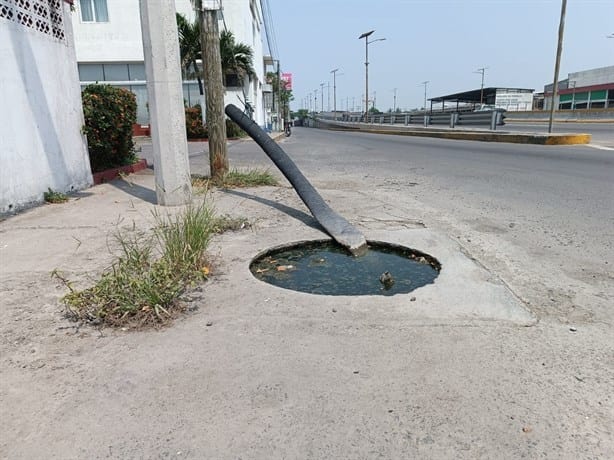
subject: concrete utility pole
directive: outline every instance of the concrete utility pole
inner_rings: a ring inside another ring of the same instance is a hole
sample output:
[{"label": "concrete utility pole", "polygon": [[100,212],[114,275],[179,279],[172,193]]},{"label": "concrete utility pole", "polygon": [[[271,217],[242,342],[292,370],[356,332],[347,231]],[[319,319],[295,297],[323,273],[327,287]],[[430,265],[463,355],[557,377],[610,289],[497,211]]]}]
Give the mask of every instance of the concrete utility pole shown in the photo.
[{"label": "concrete utility pole", "polygon": [[208,135],[209,154],[211,177],[222,177],[229,169],[226,140],[226,119],[224,111],[224,92],[220,50],[218,19],[218,12],[220,8],[219,1],[209,1],[205,0],[196,2],[197,13],[201,26],[201,40],[204,74],[204,82],[206,97],[206,112]]},{"label": "concrete utility pole", "polygon": [[552,132],[553,119],[554,115],[555,106],[556,98],[558,91],[558,81],[560,65],[560,60],[562,52],[563,39],[565,15],[566,11],[566,6],[567,0],[562,0],[560,20],[558,34],[558,39],[557,52],[555,62],[555,67],[554,76],[552,97],[550,111],[548,129],[548,133]]},{"label": "concrete utility pole", "polygon": [[149,109],[151,119],[156,195],[158,204],[165,206],[187,205],[191,200],[191,182],[189,166],[187,141],[185,127],[185,118],[176,16],[174,3],[167,0],[140,0],[140,9]]}]

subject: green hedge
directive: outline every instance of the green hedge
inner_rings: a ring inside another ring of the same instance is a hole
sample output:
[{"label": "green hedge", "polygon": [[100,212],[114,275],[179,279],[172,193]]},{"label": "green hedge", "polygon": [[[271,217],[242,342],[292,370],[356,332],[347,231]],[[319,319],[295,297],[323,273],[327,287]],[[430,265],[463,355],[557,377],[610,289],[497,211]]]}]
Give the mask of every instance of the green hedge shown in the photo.
[{"label": "green hedge", "polygon": [[108,85],[92,84],[85,87],[82,93],[82,97],[85,122],[83,130],[87,137],[90,162],[93,172],[97,172],[112,168],[134,163],[136,159],[132,135],[133,126],[136,122],[137,105],[135,95],[129,90]]},{"label": "green hedge", "polygon": [[239,138],[247,136],[247,133],[240,128],[235,122],[229,119],[226,119],[226,124],[227,138]]}]

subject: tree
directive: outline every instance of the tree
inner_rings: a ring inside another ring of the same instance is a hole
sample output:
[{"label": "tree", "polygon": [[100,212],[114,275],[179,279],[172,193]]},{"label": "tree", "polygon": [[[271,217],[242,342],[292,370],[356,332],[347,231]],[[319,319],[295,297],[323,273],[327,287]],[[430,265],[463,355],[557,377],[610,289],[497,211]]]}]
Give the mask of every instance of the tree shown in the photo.
[{"label": "tree", "polygon": [[209,159],[212,178],[222,178],[229,170],[226,139],[226,127],[224,109],[224,91],[222,79],[223,75],[220,54],[218,17],[219,9],[203,9],[202,0],[191,0],[197,15],[197,20],[200,25],[201,35],[201,48],[204,72],[204,83],[206,94],[206,116],[208,132]]},{"label": "tree", "polygon": [[[226,127],[224,111],[224,94],[223,77],[229,73],[236,73],[242,84],[245,77],[249,77],[255,73],[253,69],[253,51],[249,46],[236,42],[232,33],[225,31],[220,36],[218,22],[218,9],[203,9],[203,0],[191,0],[197,16],[195,23],[190,27],[183,27],[185,46],[181,45],[182,32],[180,32],[180,49],[185,50],[188,62],[199,78],[199,73],[196,63],[196,59],[201,58],[203,62],[206,116],[209,144],[210,167],[212,177],[219,177],[225,174],[229,168],[228,163],[226,139]],[[178,15],[178,27],[181,20]],[[199,79],[199,88],[203,94]]]},{"label": "tree", "polygon": [[220,51],[222,67],[222,71],[224,75],[235,74],[238,76],[239,82],[242,86],[246,77],[251,78],[255,73],[253,66],[253,51],[251,47],[245,44],[236,42],[233,32],[227,31],[222,31],[220,37]]},{"label": "tree", "polygon": [[280,106],[279,111],[285,119],[289,119],[289,104],[294,98],[292,91],[286,87],[286,82],[278,77],[278,74],[274,72],[268,72],[266,75],[266,82],[272,85],[273,93],[279,95],[279,102]]},{"label": "tree", "polygon": [[198,82],[200,96],[204,94],[201,72],[197,64],[197,60],[202,60],[201,39],[201,31],[199,22],[190,23],[184,15],[177,13],[176,16],[178,31],[180,51],[180,56],[182,69],[185,78],[196,78]]}]

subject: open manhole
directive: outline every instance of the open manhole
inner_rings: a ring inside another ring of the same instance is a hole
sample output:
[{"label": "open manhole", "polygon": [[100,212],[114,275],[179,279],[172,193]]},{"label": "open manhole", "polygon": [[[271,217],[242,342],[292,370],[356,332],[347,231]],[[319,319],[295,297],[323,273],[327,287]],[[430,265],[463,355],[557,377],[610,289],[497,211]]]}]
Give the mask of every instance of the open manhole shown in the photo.
[{"label": "open manhole", "polygon": [[307,293],[326,295],[390,295],[408,293],[420,287],[434,282],[441,268],[440,263],[430,255],[402,246],[373,241],[368,242],[369,251],[364,255],[359,257],[353,256],[343,247],[331,240],[318,240],[288,245],[271,249],[255,258],[249,266],[253,275],[260,280],[279,287]]}]

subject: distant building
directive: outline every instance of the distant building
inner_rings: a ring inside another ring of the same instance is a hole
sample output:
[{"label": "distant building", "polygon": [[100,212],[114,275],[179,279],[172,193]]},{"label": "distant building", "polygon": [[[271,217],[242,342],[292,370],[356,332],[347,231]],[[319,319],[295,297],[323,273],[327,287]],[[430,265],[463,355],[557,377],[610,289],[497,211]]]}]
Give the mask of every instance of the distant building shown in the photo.
[{"label": "distant building", "polygon": [[[146,79],[145,75],[143,49],[140,21],[139,0],[76,0],[75,4],[76,10],[72,17],[75,34],[76,51],[81,85],[97,82],[102,82],[129,89],[136,95],[138,107],[137,122],[143,124],[148,123]],[[223,18],[220,22],[220,31],[226,28],[234,34],[236,41],[250,46],[254,54],[254,67],[256,75],[242,87],[238,86],[237,79],[226,78],[225,104],[232,103],[243,109],[246,101],[253,107],[253,118],[260,125],[266,124],[263,91],[265,80],[263,54],[263,23],[262,12],[259,0],[223,0]],[[196,81],[183,81],[184,97],[187,104],[191,106],[201,103],[200,92]],[[194,12],[190,0],[175,0],[177,12],[184,14],[190,20],[194,20]]]},{"label": "distant building", "polygon": [[81,132],[84,122],[71,23],[70,3],[63,0],[30,0],[26,1],[0,0],[0,94],[0,214],[9,213],[41,201],[49,188],[57,192],[68,192],[87,188],[93,182],[85,139]]},{"label": "distant building", "polygon": [[[614,66],[605,67],[571,73],[568,74],[568,78],[558,82],[557,95],[555,105],[555,109],[561,110],[592,109],[614,108]],[[548,111],[552,105],[553,84],[544,85],[544,103],[543,108]]]},{"label": "distant building", "polygon": [[429,99],[431,102],[431,111],[433,111],[433,103],[441,104],[441,110],[479,110],[499,108],[509,111],[521,111],[532,110],[534,89],[516,88],[486,87],[437,97]]}]

